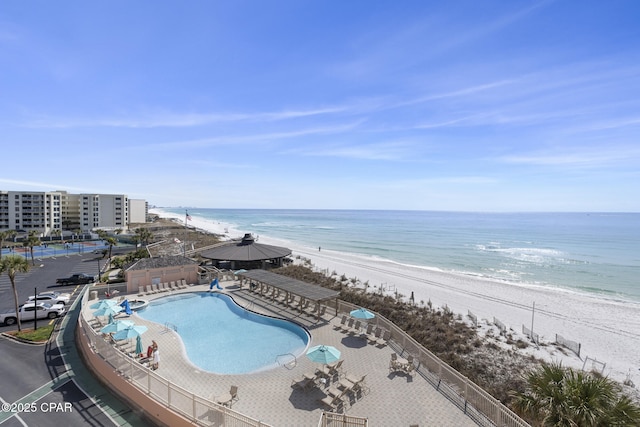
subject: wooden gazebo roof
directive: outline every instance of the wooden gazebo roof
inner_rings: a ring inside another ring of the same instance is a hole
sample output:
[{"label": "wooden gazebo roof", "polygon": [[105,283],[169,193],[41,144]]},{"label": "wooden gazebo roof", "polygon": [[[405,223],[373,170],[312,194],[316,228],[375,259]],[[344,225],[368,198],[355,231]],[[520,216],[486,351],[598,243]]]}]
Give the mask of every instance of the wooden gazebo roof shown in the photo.
[{"label": "wooden gazebo roof", "polygon": [[283,258],[291,254],[291,250],[284,247],[256,243],[251,234],[246,234],[240,242],[235,242],[203,251],[199,254],[204,258],[222,261],[256,261]]}]

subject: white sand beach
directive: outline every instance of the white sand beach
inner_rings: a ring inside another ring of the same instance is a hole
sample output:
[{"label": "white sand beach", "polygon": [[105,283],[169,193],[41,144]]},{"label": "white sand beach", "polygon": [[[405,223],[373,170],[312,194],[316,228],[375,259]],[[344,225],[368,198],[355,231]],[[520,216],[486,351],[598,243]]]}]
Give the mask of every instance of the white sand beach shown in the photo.
[{"label": "white sand beach", "polygon": [[[564,366],[583,368],[586,359],[600,361],[593,366],[611,378],[621,382],[628,379],[640,387],[640,303],[606,300],[560,289],[500,282],[467,275],[459,275],[421,267],[410,267],[383,260],[323,249],[307,247],[290,242],[260,235],[259,242],[292,248],[293,256],[309,258],[315,267],[368,283],[372,290],[382,285],[386,291],[403,295],[406,302],[413,291],[416,304],[431,302],[434,307],[446,307],[466,318],[469,311],[476,315],[483,331],[496,318],[508,327],[514,336],[526,339],[522,331],[523,325],[539,334],[541,346],[537,349],[531,346],[523,351],[551,361],[561,361]],[[194,217],[188,225],[218,234],[225,234],[231,238],[241,237],[245,231],[232,229],[229,225]],[[581,344],[581,358],[568,350],[560,351],[553,344],[556,334]],[[151,210],[163,217],[184,221],[184,217],[159,210]]]}]

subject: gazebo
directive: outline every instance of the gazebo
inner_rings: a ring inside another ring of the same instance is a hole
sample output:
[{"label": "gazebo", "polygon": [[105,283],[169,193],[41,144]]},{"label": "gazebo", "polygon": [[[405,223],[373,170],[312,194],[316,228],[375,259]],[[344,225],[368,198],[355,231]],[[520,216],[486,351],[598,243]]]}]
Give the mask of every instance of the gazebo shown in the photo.
[{"label": "gazebo", "polygon": [[288,248],[264,244],[256,243],[254,238],[250,233],[246,233],[240,242],[233,242],[200,252],[201,257],[211,260],[213,265],[218,268],[228,268],[232,270],[243,269],[266,269],[280,267],[283,265],[283,260],[286,256],[290,255],[292,251]]}]

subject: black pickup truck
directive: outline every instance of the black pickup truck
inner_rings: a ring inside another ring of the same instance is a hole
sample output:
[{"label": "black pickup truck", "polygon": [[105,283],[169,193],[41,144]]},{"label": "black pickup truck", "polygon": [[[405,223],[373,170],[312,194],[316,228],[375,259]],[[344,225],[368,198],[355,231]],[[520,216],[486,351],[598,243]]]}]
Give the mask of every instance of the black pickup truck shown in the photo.
[{"label": "black pickup truck", "polygon": [[65,278],[60,278],[56,280],[56,284],[61,285],[59,286],[71,285],[86,284],[94,282],[95,280],[94,276],[89,275],[81,273],[82,274],[74,274],[69,277]]}]

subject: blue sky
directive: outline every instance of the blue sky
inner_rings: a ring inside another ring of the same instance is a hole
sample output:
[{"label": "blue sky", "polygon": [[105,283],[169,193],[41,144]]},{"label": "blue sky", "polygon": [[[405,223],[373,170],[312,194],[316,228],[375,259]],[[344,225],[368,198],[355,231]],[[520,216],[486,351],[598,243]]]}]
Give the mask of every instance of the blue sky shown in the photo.
[{"label": "blue sky", "polygon": [[404,209],[490,211],[640,211],[640,4],[636,1],[348,1],[231,1],[0,2],[0,137],[1,145],[0,190],[124,193],[159,206],[246,208]]}]

